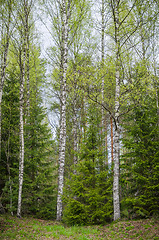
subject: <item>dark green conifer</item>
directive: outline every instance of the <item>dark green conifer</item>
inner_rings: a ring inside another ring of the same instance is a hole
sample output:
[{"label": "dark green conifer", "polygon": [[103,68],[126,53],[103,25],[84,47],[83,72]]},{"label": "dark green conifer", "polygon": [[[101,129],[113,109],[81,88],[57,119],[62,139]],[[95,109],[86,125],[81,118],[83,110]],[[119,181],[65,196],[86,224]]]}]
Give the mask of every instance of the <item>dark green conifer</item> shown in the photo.
[{"label": "dark green conifer", "polygon": [[89,111],[85,141],[83,141],[80,152],[79,157],[79,162],[77,165],[75,173],[71,173],[71,178],[67,180],[64,197],[65,204],[64,215],[63,219],[66,223],[71,224],[81,224],[79,225],[88,224],[97,224],[104,223],[112,219],[113,206],[112,205],[112,182],[111,169],[109,169],[104,160],[105,157],[102,150],[101,145],[101,140],[99,124],[101,120],[101,115],[99,112],[99,110],[95,104],[90,104]]}]

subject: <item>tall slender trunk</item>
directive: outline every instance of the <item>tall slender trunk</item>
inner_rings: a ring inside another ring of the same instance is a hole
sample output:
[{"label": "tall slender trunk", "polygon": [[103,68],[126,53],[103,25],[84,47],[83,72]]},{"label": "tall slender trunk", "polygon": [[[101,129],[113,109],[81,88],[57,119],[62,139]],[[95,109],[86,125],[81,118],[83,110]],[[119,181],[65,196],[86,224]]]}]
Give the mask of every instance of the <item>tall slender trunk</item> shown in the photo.
[{"label": "tall slender trunk", "polygon": [[65,158],[66,138],[66,81],[67,65],[68,45],[68,8],[66,13],[66,1],[62,0],[61,10],[62,18],[62,37],[61,56],[61,89],[60,100],[61,104],[60,121],[60,137],[59,156],[59,162],[58,181],[58,186],[57,205],[57,220],[61,222],[62,216],[62,199],[64,183],[64,178]]},{"label": "tall slender trunk", "polygon": [[159,127],[159,94],[158,85],[159,73],[157,73],[157,65],[155,53],[155,38],[153,38],[153,45],[152,43],[153,48],[152,46],[153,52],[153,65],[155,78],[153,79],[156,95],[156,105],[157,111],[158,125]]},{"label": "tall slender trunk", "polygon": [[[0,161],[1,159],[1,152],[2,130],[2,106],[1,108],[2,102],[3,88],[5,80],[6,75],[7,61],[8,51],[9,49],[10,33],[11,13],[12,11],[12,3],[11,1],[7,1],[8,15],[7,22],[5,17],[4,19],[2,15],[2,17],[1,34],[1,39],[3,48],[1,48],[1,70],[0,89]],[[9,176],[10,192],[10,210],[12,207],[12,189],[11,182],[10,169],[8,163],[8,157],[7,160],[7,167]],[[0,201],[0,208],[3,208],[0,210],[4,210],[2,205]],[[3,39],[5,39],[5,42],[3,42]],[[6,33],[5,30],[5,25],[6,27]],[[12,212],[11,213],[12,215]]]},{"label": "tall slender trunk", "polygon": [[[4,47],[4,51],[2,51],[1,58],[1,72],[0,89],[0,160],[1,158],[1,136],[2,132],[1,128],[2,122],[2,114],[1,110],[2,112],[1,106],[2,102],[3,88],[4,83],[6,74],[7,60],[9,46],[10,34],[10,29],[11,17],[12,5],[9,1],[8,5],[9,3],[8,9],[9,13],[8,11],[8,18],[7,23],[3,23],[6,24],[6,32],[5,34],[4,32],[4,36],[3,36],[0,37],[6,39],[6,41],[7,42],[3,43]],[[2,34],[3,35],[3,31],[2,29]],[[6,34],[6,36],[5,35]]]},{"label": "tall slender trunk", "polygon": [[29,40],[30,42],[29,35],[29,10],[28,1],[29,0],[25,1],[25,9],[24,7],[25,15],[25,29],[26,45],[26,70],[27,74],[26,72],[27,84],[27,116],[30,116],[30,72],[29,68],[30,62],[30,57],[29,50],[30,52]]},{"label": "tall slender trunk", "polygon": [[84,87],[84,91],[83,106],[83,117],[82,115],[83,119],[82,117],[83,125],[83,139],[85,143],[86,135],[86,130],[88,126],[87,117],[87,101],[85,93],[86,91],[85,84]]},{"label": "tall slender trunk", "polygon": [[11,174],[9,160],[9,153],[7,156],[7,169],[8,173],[9,177],[8,175],[9,185],[9,194],[10,192],[9,196],[10,194],[9,200],[10,198],[10,212],[13,217],[13,213],[12,209],[13,205],[12,190],[12,183]]},{"label": "tall slender trunk", "polygon": [[[103,70],[104,64],[104,28],[105,30],[104,25],[104,0],[102,0],[102,7],[101,11],[102,17],[102,27],[101,31],[102,29],[101,36],[101,62],[102,68]],[[101,90],[102,96],[102,103],[104,106],[104,77],[102,77],[102,86]],[[104,109],[102,106],[102,131],[104,131]]]},{"label": "tall slender trunk", "polygon": [[[104,32],[105,28],[104,23],[104,0],[102,0],[101,16],[102,18],[101,35],[101,66],[103,71],[104,63],[104,36],[105,36]],[[103,106],[101,110],[102,116],[102,126],[101,133],[103,144],[102,143],[103,152],[105,152],[105,141],[104,134],[107,134],[107,132],[105,132],[105,119],[104,108]],[[101,88],[102,100],[102,105],[104,105],[104,77],[102,77],[102,84]],[[107,159],[106,162],[107,164]]]},{"label": "tall slender trunk", "polygon": [[105,114],[104,124],[105,128],[105,147],[106,159],[106,163],[108,166],[108,155],[107,150],[108,146],[107,141],[107,118]]},{"label": "tall slender trunk", "polygon": [[[119,170],[120,168],[119,163],[120,165],[119,158],[119,139],[120,135],[119,126],[119,118],[118,120],[119,114],[118,110],[119,104],[119,100],[118,102],[117,96],[119,92],[120,88],[118,88],[120,87],[116,88],[116,96],[115,107],[116,111],[115,113],[116,125],[114,133],[114,167],[114,171],[113,188],[113,195],[114,213],[114,220],[120,219],[120,210],[119,187],[119,178],[120,172]],[[116,76],[117,79],[119,75],[117,71]]]},{"label": "tall slender trunk", "polygon": [[[74,145],[73,149],[74,147],[74,154],[73,159],[74,167],[76,166],[78,162],[77,157],[77,145],[78,141],[77,136],[77,114],[76,103],[76,99],[74,99],[74,111],[73,115],[74,113],[73,118],[73,133]],[[74,174],[76,174],[76,170],[74,170]]]},{"label": "tall slender trunk", "polygon": [[140,11],[139,10],[140,18],[141,27],[140,31],[141,43],[142,53],[142,57],[145,65],[146,56],[146,52],[145,41],[144,31],[143,24],[143,15],[142,17],[143,13]]},{"label": "tall slender trunk", "polygon": [[20,145],[19,162],[19,185],[18,200],[17,217],[21,218],[21,214],[22,196],[23,179],[24,165],[24,118],[23,120],[24,111],[23,113],[24,107],[24,90],[25,72],[26,54],[26,41],[24,38],[24,49],[22,50],[23,52],[23,60],[22,58],[22,54],[20,54],[20,68],[21,74],[20,91],[20,133],[19,131]]},{"label": "tall slender trunk", "polygon": [[85,99],[84,94],[82,97],[81,108],[81,112],[80,117],[81,115],[80,120],[80,136],[79,141],[79,145],[80,147],[82,143],[85,138],[86,119],[85,106],[85,101],[84,103]]},{"label": "tall slender trunk", "polygon": [[114,170],[113,189],[113,195],[114,215],[114,220],[120,219],[120,202],[119,195],[120,197],[119,190],[119,168],[120,170],[119,161],[119,141],[120,133],[119,128],[120,130],[119,121],[119,110],[120,104],[119,100],[120,96],[120,58],[119,60],[120,54],[120,49],[119,30],[119,6],[120,0],[115,0],[114,11],[113,10],[114,18],[115,34],[116,54],[116,74],[115,78],[116,78],[115,97],[115,122],[114,141]]},{"label": "tall slender trunk", "polygon": [[8,127],[9,129],[9,133],[8,140],[6,144],[6,147],[4,147],[6,156],[6,160],[7,160],[6,162],[8,174],[9,186],[9,192],[10,198],[9,196],[10,202],[10,212],[13,217],[13,213],[12,209],[13,205],[12,192],[12,185],[11,172],[9,160],[10,158],[10,123]]},{"label": "tall slender trunk", "polygon": [[113,144],[114,146],[113,139],[113,121],[111,116],[110,118],[111,132],[111,162],[113,165],[113,158],[114,148]]},{"label": "tall slender trunk", "polygon": [[154,65],[155,79],[152,81],[154,81],[154,85],[156,94],[156,101],[157,115],[157,121],[158,119],[157,123],[159,127],[159,96],[158,83],[157,84],[159,76],[157,73],[156,65],[155,67]]},{"label": "tall slender trunk", "polygon": [[156,101],[157,111],[158,123],[158,127],[159,125],[159,100],[158,91],[158,87],[156,87]]},{"label": "tall slender trunk", "polygon": [[[105,43],[105,21],[104,17],[105,7],[105,2],[106,1],[102,0],[101,13],[102,20],[101,29],[101,61],[102,71],[104,67],[104,66],[105,47],[103,46],[105,46],[104,41]],[[106,117],[107,119],[104,108],[103,106],[101,110],[102,116],[102,129],[101,133],[103,141],[103,151],[105,154],[105,161],[106,165],[108,165],[108,161],[107,148],[107,122]],[[104,107],[104,89],[105,85],[104,80],[104,75],[102,78],[101,95],[102,93],[102,104]]]}]

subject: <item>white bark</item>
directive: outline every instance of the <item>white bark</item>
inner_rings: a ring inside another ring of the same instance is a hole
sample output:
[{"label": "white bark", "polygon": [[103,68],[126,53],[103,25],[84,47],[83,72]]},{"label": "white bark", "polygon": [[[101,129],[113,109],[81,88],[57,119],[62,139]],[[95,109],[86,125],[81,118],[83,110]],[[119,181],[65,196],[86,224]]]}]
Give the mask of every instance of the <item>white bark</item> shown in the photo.
[{"label": "white bark", "polygon": [[114,171],[113,188],[113,196],[114,214],[114,220],[120,219],[120,210],[119,187],[119,176],[120,170],[119,172],[120,167],[119,156],[119,139],[120,135],[119,126],[119,97],[120,91],[119,76],[119,72],[120,71],[116,70],[116,86],[115,103],[115,116],[116,124],[114,134]]},{"label": "white bark", "polygon": [[[158,89],[156,89],[156,103],[157,109],[158,123],[158,127],[159,125],[159,102]],[[157,87],[156,86],[156,88],[157,88]]]},{"label": "white bark", "polygon": [[24,0],[24,5],[25,3],[24,7],[25,17],[25,30],[26,46],[26,55],[27,59],[26,63],[27,79],[27,115],[30,116],[30,73],[29,69],[30,61],[30,57],[29,50],[30,52],[29,39],[30,41],[29,36],[29,16],[32,3],[32,0],[29,6],[28,0],[26,1]]},{"label": "white bark", "polygon": [[[78,142],[77,135],[77,114],[76,103],[76,99],[74,99],[74,111],[73,115],[74,113],[73,118],[73,132],[74,146],[74,158],[73,156],[74,167],[76,166],[78,162],[77,155],[77,146]],[[74,174],[76,174],[76,170],[74,170]]]},{"label": "white bark", "polygon": [[20,130],[19,134],[20,138],[20,144],[19,165],[19,185],[18,202],[17,217],[21,217],[22,194],[23,181],[24,163],[24,90],[25,76],[26,74],[27,96],[27,113],[28,117],[30,115],[29,111],[30,107],[30,86],[29,65],[29,18],[31,10],[33,5],[33,1],[31,0],[30,4],[28,0],[24,0],[22,4],[24,8],[23,9],[20,17],[22,20],[22,31],[20,32],[22,40],[23,45],[21,50],[20,51],[20,55],[19,57],[21,77],[20,90]]},{"label": "white bark", "polygon": [[23,110],[23,92],[24,88],[23,83],[21,83],[20,92],[20,147],[19,164],[19,188],[18,199],[18,203],[17,216],[20,217],[21,217],[21,212],[22,196],[22,192],[23,180],[24,164],[24,133]]},{"label": "white bark", "polygon": [[114,157],[113,159],[114,148],[113,137],[113,122],[112,117],[110,117],[111,131],[111,162],[113,165],[113,161]]},{"label": "white bark", "polygon": [[119,121],[119,113],[120,101],[119,103],[120,95],[120,61],[119,63],[120,49],[119,30],[119,4],[120,0],[115,0],[115,3],[113,9],[114,20],[115,32],[116,55],[116,79],[115,98],[115,122],[114,141],[114,170],[113,189],[113,195],[114,215],[114,220],[120,219],[120,202],[119,195],[120,197],[119,190],[119,174],[120,170],[119,153],[119,141],[120,133],[119,128],[120,130]]},{"label": "white bark", "polygon": [[[105,30],[104,23],[104,0],[102,0],[102,7],[101,11],[102,19],[101,36],[101,56],[102,68],[103,70],[104,62],[104,28]],[[102,135],[104,135],[104,131],[105,129],[104,125],[105,121],[104,111],[104,107],[102,107]],[[102,99],[102,105],[104,105],[104,77],[102,77],[102,85],[101,89]],[[106,145],[104,144],[103,144],[104,146]]]},{"label": "white bark", "polygon": [[[104,0],[102,0],[102,7],[101,11],[102,17],[102,27],[101,32],[102,30],[101,35],[101,57],[102,67],[103,69],[104,63],[104,28],[105,30],[104,23]],[[104,77],[102,77],[102,87],[101,91],[102,95],[102,103],[104,106]],[[104,109],[102,106],[102,129],[104,132]]]},{"label": "white bark", "polygon": [[2,118],[1,106],[2,102],[3,88],[4,83],[6,74],[7,60],[9,46],[10,34],[10,30],[11,16],[12,6],[11,2],[8,2],[8,6],[7,4],[8,10],[8,17],[7,22],[6,24],[2,18],[2,25],[6,25],[6,30],[7,31],[3,33],[3,30],[5,31],[5,27],[1,29],[3,29],[1,32],[2,33],[1,38],[2,39],[6,39],[6,41],[1,43],[1,46],[2,44],[3,48],[1,48],[1,72],[0,89],[0,159],[1,157],[1,124]]},{"label": "white bark", "polygon": [[20,147],[19,164],[19,188],[18,199],[18,203],[17,216],[20,217],[21,217],[21,210],[22,194],[23,179],[24,165],[24,128],[23,111],[23,101],[24,85],[24,75],[22,78],[20,89]]},{"label": "white bark", "polygon": [[155,89],[156,95],[156,103],[157,111],[158,123],[158,127],[159,125],[159,100],[158,91],[159,93],[158,88],[159,74],[157,74],[157,66],[156,51],[155,52],[156,48],[155,50],[156,43],[154,37],[153,38],[153,46],[152,44],[153,48],[153,64],[155,79],[153,79]]},{"label": "white bark", "polygon": [[[101,124],[102,126],[101,133],[103,141],[102,148],[103,146],[103,154],[105,154],[105,164],[108,165],[107,145],[107,117],[105,113],[104,104],[104,89],[105,85],[104,80],[104,75],[102,78],[101,94],[102,96],[102,110],[101,108],[102,118]],[[102,71],[104,67],[105,46],[105,14],[105,0],[102,0],[101,13],[102,20],[101,27],[101,61]]]},{"label": "white bark", "polygon": [[6,152],[7,162],[7,168],[9,176],[9,182],[10,196],[10,211],[12,216],[13,216],[12,205],[13,205],[12,192],[12,185],[11,174],[9,161],[10,153],[10,131],[9,134],[7,146]]},{"label": "white bark", "polygon": [[21,213],[22,197],[23,178],[24,166],[24,121],[23,117],[24,113],[23,111],[24,105],[24,87],[25,75],[25,71],[26,53],[26,41],[24,38],[23,60],[21,54],[20,56],[20,68],[21,74],[20,91],[20,130],[19,134],[20,140],[20,145],[19,162],[19,184],[18,201],[17,215],[20,219],[21,216]]},{"label": "white bark", "polygon": [[66,1],[62,0],[61,12],[62,16],[62,37],[61,56],[61,100],[60,98],[61,103],[61,107],[60,126],[60,138],[59,157],[59,162],[58,181],[58,186],[57,205],[57,220],[61,222],[62,216],[62,199],[64,183],[64,178],[65,158],[66,136],[66,82],[67,64],[68,44],[68,8],[66,13]]}]

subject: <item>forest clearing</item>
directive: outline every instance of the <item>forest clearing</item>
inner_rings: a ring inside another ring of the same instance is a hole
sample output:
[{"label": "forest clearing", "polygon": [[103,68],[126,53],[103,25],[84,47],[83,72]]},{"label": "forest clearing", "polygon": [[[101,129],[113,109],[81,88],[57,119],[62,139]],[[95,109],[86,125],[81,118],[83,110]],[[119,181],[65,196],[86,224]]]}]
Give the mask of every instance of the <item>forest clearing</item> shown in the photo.
[{"label": "forest clearing", "polygon": [[0,216],[0,234],[1,232],[0,239],[3,240],[19,239],[28,240],[48,240],[46,239],[55,240],[107,240],[113,239],[116,240],[128,240],[132,239],[139,240],[159,240],[159,219],[151,219],[131,221],[124,221],[116,222],[103,226],[102,225],[98,226],[77,226],[67,227],[60,223],[55,221],[41,220],[40,219],[28,218],[19,219],[15,217],[5,216]]}]

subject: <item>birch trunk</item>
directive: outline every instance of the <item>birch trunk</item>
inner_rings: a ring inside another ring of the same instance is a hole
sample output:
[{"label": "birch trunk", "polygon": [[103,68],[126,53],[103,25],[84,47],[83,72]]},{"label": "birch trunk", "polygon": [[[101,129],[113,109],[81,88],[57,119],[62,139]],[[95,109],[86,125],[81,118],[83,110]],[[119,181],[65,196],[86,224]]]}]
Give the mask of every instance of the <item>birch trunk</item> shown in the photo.
[{"label": "birch trunk", "polygon": [[[104,66],[104,28],[105,30],[104,23],[104,0],[102,0],[102,5],[101,12],[102,20],[101,35],[101,60],[102,70]],[[104,139],[103,138],[105,131],[105,120],[104,111],[104,107],[102,107],[102,128],[101,133],[103,141],[106,140]],[[102,85],[101,89],[102,99],[102,105],[104,105],[104,77],[102,77]],[[106,150],[104,149],[105,147],[105,143],[103,142],[103,150]]]},{"label": "birch trunk", "polygon": [[107,139],[107,119],[105,114],[104,124],[105,128],[105,144],[106,158],[106,163],[108,166],[108,159],[107,146],[108,148]]},{"label": "birch trunk", "polygon": [[[1,133],[2,117],[1,106],[2,102],[3,88],[4,83],[6,74],[7,60],[9,46],[10,34],[10,30],[11,16],[12,6],[11,2],[8,2],[8,18],[7,23],[2,22],[4,23],[1,23],[5,25],[6,24],[6,33],[3,33],[3,31],[5,28],[2,27],[2,29],[3,29],[1,33],[2,33],[1,40],[4,36],[4,39],[6,39],[6,42],[4,43],[1,44],[4,45],[4,52],[2,49],[1,58],[1,73],[0,90],[0,160],[1,158]],[[2,21],[4,21],[3,18]]]},{"label": "birch trunk", "polygon": [[6,153],[7,159],[7,168],[9,176],[9,182],[10,196],[10,211],[12,216],[13,216],[13,212],[12,209],[13,205],[12,192],[12,185],[11,174],[9,161],[10,153],[10,131],[9,133],[8,144]]},{"label": "birch trunk", "polygon": [[31,115],[30,114],[30,90],[29,61],[29,18],[32,6],[33,6],[33,1],[31,0],[29,5],[29,0],[24,0],[22,4],[22,11],[20,14],[20,18],[22,22],[22,27],[21,25],[22,30],[20,32],[22,40],[22,45],[20,50],[19,61],[21,77],[20,88],[20,130],[19,134],[20,140],[20,144],[19,165],[19,185],[18,202],[17,217],[21,217],[22,194],[23,181],[24,163],[24,91],[25,75],[26,75],[27,95],[27,116]]},{"label": "birch trunk", "polygon": [[[119,128],[119,119],[118,121],[119,113],[119,101],[117,96],[119,96],[119,90],[120,92],[119,84],[116,88],[116,92],[115,109],[115,113],[116,125],[114,135],[114,170],[113,188],[113,195],[114,213],[114,220],[120,219],[120,210],[119,187],[119,168],[119,139],[120,135]],[[116,78],[118,78],[119,74],[119,72],[116,73]]]},{"label": "birch trunk", "polygon": [[113,139],[113,122],[112,117],[110,117],[111,131],[111,162],[113,165],[113,157],[114,159],[113,155],[114,151],[114,147],[113,144],[114,146]]},{"label": "birch trunk", "polygon": [[7,161],[6,162],[7,169],[8,175],[9,184],[9,188],[10,192],[9,190],[10,195],[9,193],[10,197],[9,196],[10,200],[10,212],[13,217],[13,213],[12,209],[13,205],[12,202],[13,204],[12,193],[12,187],[11,172],[9,160],[10,158],[10,123],[8,127],[9,129],[9,134],[7,143],[3,145],[7,145],[5,146],[4,147],[6,158]]},{"label": "birch trunk", "polygon": [[[23,114],[24,102],[24,87],[25,75],[25,71],[26,53],[26,45],[24,42],[23,59],[21,58],[22,57],[20,53],[20,65],[21,74],[20,91],[20,130],[19,134],[20,142],[20,146],[19,163],[19,185],[18,200],[17,217],[21,218],[21,214],[22,196],[23,179],[24,165],[24,121],[23,117],[24,113]],[[22,59],[23,60],[23,64],[22,61]]]},{"label": "birch trunk", "polygon": [[28,1],[29,0],[25,1],[24,0],[25,8],[24,6],[25,18],[25,30],[26,46],[26,56],[27,60],[26,63],[26,67],[27,75],[26,73],[27,79],[27,116],[30,116],[30,73],[29,69],[30,61],[30,57],[29,50],[30,52],[29,39],[29,16],[30,10],[28,9],[31,9],[32,1],[31,2],[29,7]]},{"label": "birch trunk", "polygon": [[120,202],[119,195],[120,197],[119,188],[119,168],[120,170],[119,161],[119,140],[120,134],[119,127],[119,110],[120,104],[119,100],[120,96],[120,61],[119,63],[120,49],[119,30],[119,6],[120,0],[116,0],[113,9],[114,21],[115,31],[115,35],[116,55],[116,79],[115,98],[115,122],[114,141],[114,170],[113,189],[113,195],[114,215],[114,220],[120,219]]},{"label": "birch trunk", "polygon": [[[6,26],[6,32],[3,33],[3,31],[5,28],[2,27],[2,32],[1,39],[5,39],[4,41],[6,42],[2,43],[3,47],[1,50],[1,72],[0,89],[0,160],[1,158],[1,152],[2,130],[2,110],[1,106],[2,104],[3,88],[5,80],[6,75],[7,61],[8,52],[9,48],[10,34],[10,30],[11,16],[12,6],[11,2],[8,2],[8,18],[7,23],[2,22],[4,23],[1,24],[7,25]],[[9,176],[10,192],[10,209],[12,209],[12,190],[11,179],[8,155],[8,152],[7,154],[7,168]],[[11,210],[11,214],[13,215],[13,213]]]},{"label": "birch trunk", "polygon": [[[105,2],[106,1],[102,0],[101,15],[102,19],[101,30],[101,60],[102,70],[104,67],[104,63],[105,49],[104,45],[105,47],[104,41],[105,43],[105,21],[104,17],[105,9]],[[103,138],[103,151],[105,155],[105,164],[108,165],[108,161],[107,148],[107,121],[105,111],[103,106],[101,110],[102,116],[102,129],[101,133]],[[105,85],[104,80],[104,75],[102,78],[102,85],[101,89],[102,99],[102,104],[104,107],[104,89]]]},{"label": "birch trunk", "polygon": [[[73,124],[73,132],[74,146],[74,155],[73,159],[74,167],[76,166],[78,162],[77,157],[77,141],[78,143],[77,134],[77,114],[76,103],[76,99],[74,99],[74,109]],[[76,174],[76,170],[74,170],[74,174]]]},{"label": "birch trunk", "polygon": [[[104,62],[104,0],[102,0],[102,7],[101,11],[102,17],[102,29],[101,44],[101,56],[102,68],[103,70]],[[102,95],[102,103],[104,106],[104,77],[102,77],[102,87],[101,91]],[[104,109],[102,106],[102,130],[104,133]]]},{"label": "birch trunk", "polygon": [[11,175],[9,162],[9,158],[7,155],[7,169],[9,176],[8,178],[9,182],[10,197],[10,212],[13,217],[13,213],[12,209],[13,205],[12,192],[12,184]]},{"label": "birch trunk", "polygon": [[62,18],[62,37],[61,56],[61,95],[60,102],[61,100],[60,127],[60,138],[59,157],[59,162],[58,181],[58,186],[57,205],[57,221],[61,221],[62,217],[62,199],[64,183],[64,178],[65,158],[66,138],[66,82],[67,64],[68,44],[68,14],[67,16],[68,10],[68,8],[66,13],[66,1],[64,0],[62,2],[61,10]]},{"label": "birch trunk", "polygon": [[155,49],[156,43],[155,44],[155,39],[153,36],[153,42],[152,46],[153,52],[153,66],[155,78],[153,79],[156,95],[156,104],[157,110],[158,124],[159,127],[159,98],[158,91],[159,93],[158,88],[159,75],[157,71],[157,65],[156,52],[158,51],[154,51],[157,49]]}]

